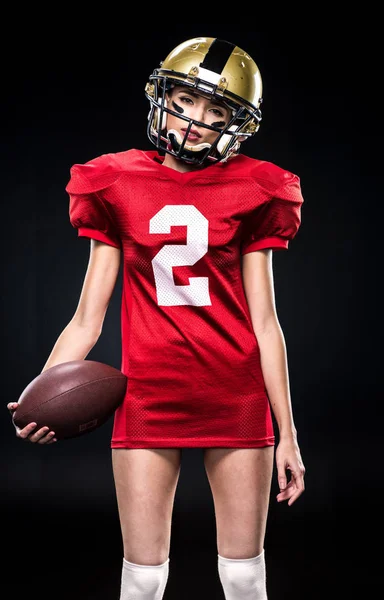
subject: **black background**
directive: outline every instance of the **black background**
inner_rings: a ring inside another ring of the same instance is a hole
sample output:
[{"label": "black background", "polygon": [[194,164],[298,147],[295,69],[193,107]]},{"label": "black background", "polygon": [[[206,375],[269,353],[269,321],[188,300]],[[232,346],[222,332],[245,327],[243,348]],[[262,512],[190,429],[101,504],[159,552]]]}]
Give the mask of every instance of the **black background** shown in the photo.
[{"label": "black background", "polygon": [[[246,50],[260,66],[264,84],[263,121],[258,134],[243,146],[243,153],[276,163],[300,176],[304,199],[301,230],[287,252],[274,253],[276,304],[287,344],[293,411],[306,472],[306,491],[292,507],[276,503],[277,481],[274,475],[266,540],[269,600],[371,597],[379,576],[372,547],[381,506],[379,460],[381,423],[377,410],[382,393],[378,383],[381,364],[380,225],[382,196],[379,184],[382,141],[376,35],[368,36],[363,46],[353,31],[318,30],[274,34],[244,31],[240,26],[200,25],[137,30],[137,37],[95,34],[83,37],[70,30],[64,35],[22,35],[14,40],[4,67],[2,159],[3,201],[3,394],[1,491],[3,558],[2,590],[16,600],[32,591],[54,598],[118,599],[122,551],[110,460],[111,421],[87,437],[42,447],[17,440],[6,407],[42,369],[57,338],[76,310],[89,255],[89,240],[78,237],[68,220],[68,199],[65,189],[71,166],[107,152],[152,148],[145,132],[149,106],[143,92],[148,76],[173,47],[186,39],[202,35],[225,38]],[[166,600],[224,599],[218,577],[213,502],[203,467],[201,449],[183,449],[183,461],[175,502]],[[120,368],[120,284],[119,280],[107,314],[101,339],[87,357]]]}]

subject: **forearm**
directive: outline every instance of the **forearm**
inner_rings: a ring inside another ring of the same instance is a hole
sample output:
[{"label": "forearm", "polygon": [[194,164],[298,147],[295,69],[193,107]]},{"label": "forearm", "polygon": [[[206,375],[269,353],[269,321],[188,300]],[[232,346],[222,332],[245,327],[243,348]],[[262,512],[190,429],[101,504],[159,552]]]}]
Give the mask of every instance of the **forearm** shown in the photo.
[{"label": "forearm", "polygon": [[280,439],[284,437],[296,437],[297,432],[294,424],[289,385],[289,378],[287,356],[285,341],[284,336],[278,321],[274,321],[271,325],[257,334],[257,340],[259,345],[261,356],[261,363],[264,380],[271,406],[273,412],[278,426]]},{"label": "forearm", "polygon": [[97,342],[99,335],[87,328],[79,326],[75,321],[71,321],[62,332],[58,338],[41,372],[57,364],[74,360],[83,360]]}]

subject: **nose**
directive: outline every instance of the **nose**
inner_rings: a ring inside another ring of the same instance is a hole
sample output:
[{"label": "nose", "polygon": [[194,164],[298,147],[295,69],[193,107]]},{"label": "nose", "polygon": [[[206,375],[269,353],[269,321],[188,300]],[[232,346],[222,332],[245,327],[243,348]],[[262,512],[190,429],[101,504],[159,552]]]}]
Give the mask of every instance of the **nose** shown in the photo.
[{"label": "nose", "polygon": [[205,107],[199,104],[194,107],[193,115],[193,119],[200,122],[205,123],[206,118],[206,114]]}]

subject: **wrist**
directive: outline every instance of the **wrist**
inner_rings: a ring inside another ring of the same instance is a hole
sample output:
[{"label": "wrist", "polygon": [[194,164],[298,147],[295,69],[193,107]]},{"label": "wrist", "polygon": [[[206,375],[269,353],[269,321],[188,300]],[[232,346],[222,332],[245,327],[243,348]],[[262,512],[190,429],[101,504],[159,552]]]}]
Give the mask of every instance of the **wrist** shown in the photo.
[{"label": "wrist", "polygon": [[288,428],[283,428],[279,430],[279,436],[280,440],[297,440],[297,432],[296,427],[292,426]]}]

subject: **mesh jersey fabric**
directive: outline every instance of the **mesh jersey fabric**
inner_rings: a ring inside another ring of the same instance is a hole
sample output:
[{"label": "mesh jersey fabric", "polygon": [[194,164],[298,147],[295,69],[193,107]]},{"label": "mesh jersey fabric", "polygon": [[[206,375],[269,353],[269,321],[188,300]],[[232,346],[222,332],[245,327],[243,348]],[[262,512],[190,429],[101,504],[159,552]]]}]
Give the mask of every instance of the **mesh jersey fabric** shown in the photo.
[{"label": "mesh jersey fabric", "polygon": [[241,265],[242,255],[265,248],[285,251],[299,229],[303,199],[298,176],[276,165],[240,154],[223,163],[215,163],[203,169],[181,173],[162,164],[163,157],[153,150],[130,149],[124,152],[105,154],[86,163],[72,165],[68,185],[70,222],[80,236],[97,239],[121,249],[123,260],[123,281],[121,309],[121,370],[127,377],[127,390],[124,400],[115,413],[111,443],[112,448],[191,447],[259,447],[275,445],[271,408],[262,373],[259,346],[253,328],[243,287]]}]

